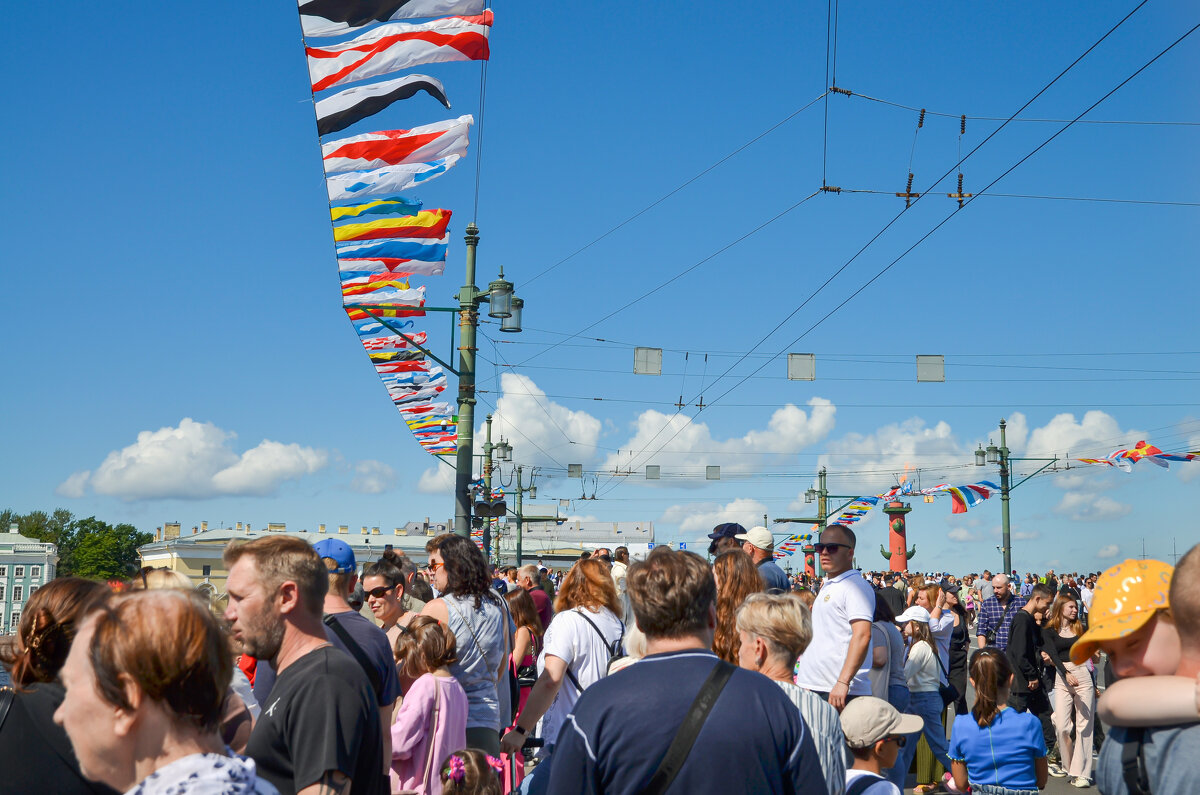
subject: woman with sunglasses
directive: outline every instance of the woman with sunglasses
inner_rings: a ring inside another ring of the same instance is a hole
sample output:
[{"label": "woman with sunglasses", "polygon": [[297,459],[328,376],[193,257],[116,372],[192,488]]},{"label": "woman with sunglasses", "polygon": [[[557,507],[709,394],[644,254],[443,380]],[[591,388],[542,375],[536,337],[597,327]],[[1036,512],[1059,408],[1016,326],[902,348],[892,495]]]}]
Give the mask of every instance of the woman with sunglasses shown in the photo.
[{"label": "woman with sunglasses", "polygon": [[466,736],[468,746],[481,749],[494,756],[500,756],[500,730],[511,718],[507,677],[511,639],[516,629],[504,601],[491,587],[491,579],[483,554],[470,539],[447,533],[432,538],[425,547],[429,556],[428,570],[439,597],[426,604],[422,613],[449,627],[457,641],[457,660],[448,667],[466,692],[468,701]]},{"label": "woman with sunglasses", "polygon": [[1035,795],[1046,786],[1048,779],[1047,751],[1039,719],[1031,712],[1020,713],[1006,705],[1014,672],[1003,652],[991,646],[974,652],[969,669],[970,680],[977,694],[971,714],[958,716],[954,721],[950,745],[953,778],[956,786],[965,791],[969,785],[973,795]]}]

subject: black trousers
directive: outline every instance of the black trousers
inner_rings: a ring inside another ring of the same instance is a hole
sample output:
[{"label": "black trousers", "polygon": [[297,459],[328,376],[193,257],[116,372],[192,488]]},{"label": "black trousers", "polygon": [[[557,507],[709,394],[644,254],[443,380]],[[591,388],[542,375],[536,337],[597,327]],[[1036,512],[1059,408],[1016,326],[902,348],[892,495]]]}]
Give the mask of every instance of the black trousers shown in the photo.
[{"label": "black trousers", "polygon": [[1056,735],[1052,721],[1052,708],[1047,695],[1044,689],[1040,688],[1036,690],[1022,693],[1011,693],[1007,704],[1019,712],[1030,712],[1037,716],[1042,727],[1043,736],[1048,750],[1054,748],[1056,743]]}]

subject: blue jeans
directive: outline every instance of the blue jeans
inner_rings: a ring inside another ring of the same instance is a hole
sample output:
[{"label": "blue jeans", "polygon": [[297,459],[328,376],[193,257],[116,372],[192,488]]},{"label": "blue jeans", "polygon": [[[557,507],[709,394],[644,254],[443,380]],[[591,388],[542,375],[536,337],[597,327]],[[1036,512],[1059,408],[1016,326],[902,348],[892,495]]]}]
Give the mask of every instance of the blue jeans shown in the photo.
[{"label": "blue jeans", "polygon": [[[910,704],[910,693],[907,687],[903,685],[889,685],[888,694],[888,703],[902,714],[908,712]],[[905,749],[901,749],[895,766],[882,771],[885,777],[903,791],[905,787],[909,767],[903,764],[903,760]],[[906,741],[906,748],[910,742]]]},{"label": "blue jeans", "polygon": [[908,736],[902,752],[902,769],[907,773],[913,761],[921,734],[923,733],[936,759],[944,766],[947,771],[951,771],[951,762],[948,756],[948,744],[941,718],[945,708],[940,693],[934,692],[912,692],[908,713],[920,716],[924,721],[923,731]]}]

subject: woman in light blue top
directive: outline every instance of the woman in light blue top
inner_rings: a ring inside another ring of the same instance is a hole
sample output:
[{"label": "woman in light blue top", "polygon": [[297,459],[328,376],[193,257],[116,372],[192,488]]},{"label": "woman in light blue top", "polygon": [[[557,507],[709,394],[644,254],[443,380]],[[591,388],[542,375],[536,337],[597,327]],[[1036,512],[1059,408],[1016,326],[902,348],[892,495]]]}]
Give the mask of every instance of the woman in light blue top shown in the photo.
[{"label": "woman in light blue top", "polygon": [[509,695],[507,677],[507,661],[514,627],[502,598],[492,591],[486,563],[481,552],[470,539],[447,533],[432,538],[427,545],[432,585],[442,596],[427,603],[422,612],[449,627],[457,640],[458,660],[449,668],[468,696],[468,710],[466,736],[468,746],[481,749],[494,756],[500,756],[499,733],[502,723],[508,724]]},{"label": "woman in light blue top", "polygon": [[976,691],[976,699],[971,713],[959,716],[954,721],[949,751],[955,785],[964,792],[969,784],[975,795],[1035,795],[1046,786],[1048,775],[1047,752],[1039,719],[1031,713],[1020,713],[1006,705],[1013,673],[1004,653],[995,647],[988,647],[974,652],[969,667],[970,680]]}]

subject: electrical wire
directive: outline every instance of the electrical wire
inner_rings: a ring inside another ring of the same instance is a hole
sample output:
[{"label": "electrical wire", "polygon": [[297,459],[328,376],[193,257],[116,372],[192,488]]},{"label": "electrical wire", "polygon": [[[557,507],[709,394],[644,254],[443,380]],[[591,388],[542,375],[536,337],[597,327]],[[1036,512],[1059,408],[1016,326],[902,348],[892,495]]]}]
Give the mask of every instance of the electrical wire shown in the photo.
[{"label": "electrical wire", "polygon": [[[990,193],[978,192],[972,198],[979,197],[1010,198],[1105,203],[1190,207],[1200,207],[1200,202],[1188,202],[1157,200],[1142,200],[1094,197],[1080,197],[1024,194]],[[841,188],[838,193],[853,194],[860,194],[883,195],[893,197],[897,195],[895,191]]]},{"label": "electrical wire", "polygon": [[[929,110],[879,98],[839,88],[839,93],[849,97],[854,97],[914,112],[924,112],[928,115],[953,119],[957,121],[962,118],[962,114],[954,114]],[[1189,127],[1200,126],[1200,122],[1171,121],[1121,120],[1080,120],[1080,124],[1113,125],[1165,126],[1182,126]],[[1028,118],[1015,117],[1010,120],[1014,122],[1037,123],[1066,123],[1068,119]],[[980,116],[965,115],[967,120],[978,121],[1004,121],[1004,117]]]},{"label": "electrical wire", "polygon": [[828,90],[769,128],[751,139],[686,181],[600,235],[553,264],[544,269],[525,282],[523,286],[527,286],[614,233],[679,192],[780,127],[828,95]]},{"label": "electrical wire", "polygon": [[[1149,1],[1143,0],[1127,14],[1028,101],[1015,113],[982,141],[954,166],[936,180],[931,187],[935,186],[951,173],[1002,130],[1014,118],[1044,93]],[[982,192],[984,192],[1051,142],[1072,125],[1189,36],[1195,31],[1194,27],[1077,116],[1040,145],[987,185]],[[789,344],[785,349],[801,339],[843,307],[851,300],[880,278],[905,256],[938,230],[973,198],[954,210],[901,254]],[[835,272],[834,277],[843,270],[887,230],[902,215],[908,210],[907,205],[850,260]],[[695,418],[690,418],[658,449],[661,450],[682,432]],[[671,423],[667,421],[637,456],[641,456]],[[739,381],[714,400],[710,401],[709,405],[718,402],[744,381]],[[751,353],[776,331],[772,330],[767,336],[763,338],[751,348]],[[725,377],[742,360],[738,359],[717,381]],[[799,306],[782,322],[786,322],[800,310]],[[753,375],[766,366],[765,362],[750,375]],[[805,305],[816,293],[804,301]],[[922,197],[929,192],[922,190]],[[914,206],[921,197],[913,202]],[[826,284],[834,278],[830,277]],[[696,416],[703,410],[699,409]]]}]

